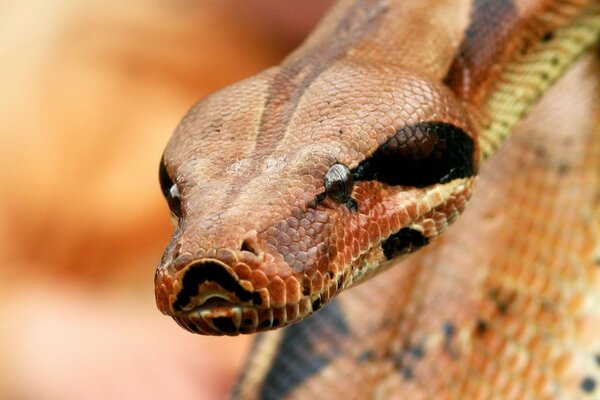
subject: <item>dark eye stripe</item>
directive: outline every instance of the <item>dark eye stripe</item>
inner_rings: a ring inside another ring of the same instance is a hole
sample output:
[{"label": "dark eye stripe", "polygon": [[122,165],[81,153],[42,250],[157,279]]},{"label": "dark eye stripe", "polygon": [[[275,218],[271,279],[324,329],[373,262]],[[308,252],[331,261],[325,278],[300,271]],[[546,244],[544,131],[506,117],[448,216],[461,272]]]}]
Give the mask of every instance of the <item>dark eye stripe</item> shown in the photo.
[{"label": "dark eye stripe", "polygon": [[400,255],[411,253],[428,244],[429,240],[419,231],[409,228],[403,228],[393,234],[382,243],[382,247],[385,257],[389,260]]},{"label": "dark eye stripe", "polygon": [[451,124],[438,122],[426,122],[403,128],[397,131],[395,135],[382,144],[373,154],[351,171],[355,181],[362,180],[376,180],[386,184],[407,186],[422,187],[450,181],[454,179],[468,177],[474,175],[474,144],[472,139],[461,129]]}]

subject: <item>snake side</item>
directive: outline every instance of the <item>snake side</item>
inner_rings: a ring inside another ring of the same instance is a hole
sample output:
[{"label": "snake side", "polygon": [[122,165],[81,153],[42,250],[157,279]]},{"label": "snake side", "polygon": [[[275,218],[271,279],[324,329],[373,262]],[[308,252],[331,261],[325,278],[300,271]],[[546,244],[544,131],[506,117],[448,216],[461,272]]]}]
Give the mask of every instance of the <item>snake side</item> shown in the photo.
[{"label": "snake side", "polygon": [[[236,395],[242,398],[302,398],[326,376],[342,377],[361,368],[366,381],[349,398],[409,396],[415,398],[465,395],[468,386],[453,385],[451,372],[460,369],[460,355],[473,348],[472,335],[491,331],[489,318],[482,318],[481,294],[471,285],[485,281],[487,269],[457,267],[440,275],[430,264],[453,238],[436,240],[464,211],[486,162],[555,81],[599,40],[600,4],[596,1],[502,0],[448,1],[339,0],[305,43],[278,66],[207,97],[185,116],[166,148],[160,166],[160,182],[177,228],[155,274],[157,307],[191,332],[216,335],[260,332],[290,325],[319,310],[345,289],[389,269],[371,282],[379,282],[381,293],[369,283],[353,289],[305,323],[260,336]],[[294,362],[284,354],[298,354],[298,348],[305,348],[306,371],[289,370],[290,385],[273,385]],[[515,295],[498,284],[485,295],[500,304],[513,303]],[[449,372],[438,378],[436,366],[421,360],[421,374],[411,364],[436,352]],[[415,377],[436,376],[437,390],[425,390]],[[444,292],[464,290],[465,298],[444,303]],[[423,312],[440,312],[423,327],[416,321]],[[425,246],[433,248],[399,265],[397,261]],[[487,213],[471,223],[493,226]],[[534,393],[556,394],[563,389],[550,386]],[[475,264],[494,264],[482,254]],[[583,379],[580,386],[589,389],[596,381]],[[593,257],[593,244],[580,254]],[[381,286],[387,277],[393,289]],[[370,338],[359,346],[358,338]],[[590,219],[597,221],[594,207]],[[384,297],[392,289],[396,295]]]}]

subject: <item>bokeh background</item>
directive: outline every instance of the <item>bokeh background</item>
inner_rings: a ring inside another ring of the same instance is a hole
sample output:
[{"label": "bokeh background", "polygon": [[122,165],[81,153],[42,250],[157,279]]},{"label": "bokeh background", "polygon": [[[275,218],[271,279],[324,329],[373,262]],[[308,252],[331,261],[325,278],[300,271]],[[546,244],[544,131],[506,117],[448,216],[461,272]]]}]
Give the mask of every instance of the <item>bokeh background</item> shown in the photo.
[{"label": "bokeh background", "polygon": [[129,0],[125,2],[89,0],[0,1],[0,253],[0,399],[13,400],[46,399],[224,399],[248,351],[249,338],[213,338],[190,335],[154,308],[153,273],[172,231],[168,210],[158,188],[157,169],[162,149],[183,113],[198,99],[215,90],[279,62],[310,30],[331,0]]}]

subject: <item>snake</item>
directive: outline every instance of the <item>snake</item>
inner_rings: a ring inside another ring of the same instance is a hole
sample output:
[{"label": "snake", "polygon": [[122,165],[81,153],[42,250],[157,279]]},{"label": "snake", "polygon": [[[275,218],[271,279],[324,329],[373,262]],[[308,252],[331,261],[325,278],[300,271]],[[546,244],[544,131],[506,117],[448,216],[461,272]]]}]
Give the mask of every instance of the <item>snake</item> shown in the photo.
[{"label": "snake", "polygon": [[257,334],[250,356],[231,396],[240,399],[575,399],[600,397],[600,69],[599,65],[600,3],[596,0],[337,0],[303,44],[277,66],[209,95],[190,109],[173,134],[160,160],[159,180],[176,228],[154,275],[157,308],[188,331],[205,335]]}]

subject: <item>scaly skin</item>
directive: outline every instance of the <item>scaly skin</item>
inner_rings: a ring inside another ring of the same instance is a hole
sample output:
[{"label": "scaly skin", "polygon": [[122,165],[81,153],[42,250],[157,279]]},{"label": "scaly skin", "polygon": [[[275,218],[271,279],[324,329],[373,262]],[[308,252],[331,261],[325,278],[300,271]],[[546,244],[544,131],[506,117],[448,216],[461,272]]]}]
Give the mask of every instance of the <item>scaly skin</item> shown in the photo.
[{"label": "scaly skin", "polygon": [[[163,188],[178,219],[177,230],[156,272],[157,306],[188,330],[205,334],[238,334],[273,329],[301,320],[331,300],[340,291],[385,270],[407,254],[436,239],[459,216],[471,195],[481,164],[500,146],[539,98],[583,52],[596,42],[600,28],[600,4],[596,1],[418,1],[339,1],[303,46],[277,67],[209,96],[187,114],[165,150],[161,174]],[[460,222],[464,227],[402,265],[353,290],[311,320],[260,338],[236,393],[239,398],[477,398],[569,398],[595,390],[595,375],[571,373],[568,366],[586,356],[593,364],[594,350],[583,345],[582,328],[565,328],[589,319],[579,317],[584,308],[588,286],[598,234],[598,134],[589,125],[572,123],[582,142],[556,159],[543,157],[555,141],[575,141],[564,130],[536,138],[540,123],[536,119],[524,144],[513,139],[514,157],[533,174],[523,179],[509,158],[499,156],[480,168],[493,183],[483,183],[487,202]],[[335,164],[347,165],[355,181],[348,202],[326,193],[324,181],[329,169]],[[574,179],[573,188],[591,188],[579,196],[559,195],[571,180],[559,181],[556,174]],[[555,209],[571,216],[553,224],[543,225]],[[594,110],[591,100],[582,111],[589,122]],[[568,237],[557,227],[574,229]],[[469,244],[480,237],[486,244]]]}]

